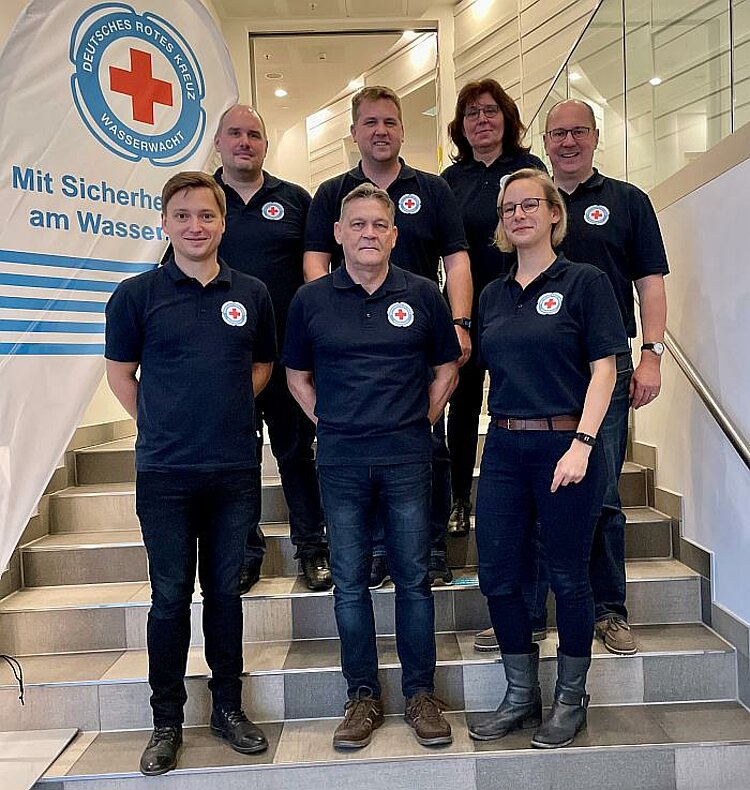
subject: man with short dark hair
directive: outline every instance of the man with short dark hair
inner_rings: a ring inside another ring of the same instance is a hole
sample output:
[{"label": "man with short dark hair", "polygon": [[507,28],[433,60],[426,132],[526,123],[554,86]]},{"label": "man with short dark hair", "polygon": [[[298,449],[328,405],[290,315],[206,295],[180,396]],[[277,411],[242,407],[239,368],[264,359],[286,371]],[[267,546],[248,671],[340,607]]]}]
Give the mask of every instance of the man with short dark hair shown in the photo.
[{"label": "man with short dark hair", "polygon": [[273,313],[268,291],[258,279],[233,271],[217,257],[226,211],[224,193],[211,177],[194,171],[172,176],[162,191],[162,227],[171,239],[173,254],[163,266],[119,283],[106,307],[106,374],[112,392],[137,423],[136,462],[136,508],[148,557],[152,599],[146,630],[154,730],[139,764],[144,775],[161,775],[176,766],[182,739],[183,708],[187,698],[184,677],[191,636],[191,606],[195,583],[196,558],[203,601],[203,630],[213,704],[211,731],[243,754],[266,750],[266,737],[242,712],[242,607],[238,583],[250,517],[257,507],[259,468],[256,460],[254,398],[269,380],[276,352]]},{"label": "man with short dark hair", "polygon": [[[227,196],[227,225],[219,250],[221,257],[234,269],[259,278],[268,288],[274,308],[279,346],[283,343],[288,307],[296,291],[303,283],[302,259],[304,230],[311,198],[302,187],[275,177],[263,169],[268,143],[264,122],[256,110],[246,105],[234,105],[221,116],[215,136],[215,145],[223,164],[213,175]],[[272,450],[277,460],[281,482],[289,511],[290,534],[307,588],[314,590],[327,590],[332,584],[312,446],[315,436],[314,428],[289,392],[283,367],[276,365],[267,387],[255,402],[259,433],[258,446],[259,461],[262,454],[263,420],[267,425]],[[249,532],[241,580],[241,592],[245,592],[259,579],[264,547],[259,510],[252,515],[254,524]]]},{"label": "man with short dark hair", "polygon": [[457,380],[457,360],[461,354],[447,304],[434,283],[388,263],[398,232],[394,224],[394,205],[386,192],[365,182],[342,198],[341,215],[334,228],[335,240],[343,246],[344,262],[339,269],[300,288],[290,308],[283,358],[290,389],[318,430],[318,469],[330,543],[336,620],[341,642],[342,669],[349,689],[345,717],[332,737],[336,748],[358,748],[366,745],[383,721],[372,598],[368,589],[372,535],[376,514],[381,512],[396,593],[396,642],[402,669],[402,690],[406,700],[406,718],[422,745],[450,744],[452,730],[442,714],[443,705],[434,695],[435,650],[434,605],[429,583],[431,472],[431,424],[438,419]]},{"label": "man with short dark hair", "polygon": [[[334,236],[333,226],[339,216],[342,199],[357,185],[369,182],[386,191],[397,207],[398,242],[391,259],[398,267],[438,282],[441,257],[444,265],[446,291],[462,353],[460,364],[468,359],[471,348],[469,331],[472,302],[472,285],[466,239],[456,199],[446,182],[439,177],[410,167],[399,156],[404,137],[400,98],[392,89],[381,86],[367,86],[353,95],[351,135],[360,150],[361,160],[357,167],[320,185],[312,202],[305,237],[304,272],[307,281],[323,276],[342,262],[343,253]],[[451,506],[450,459],[445,441],[444,419],[440,417],[433,428],[433,500],[431,514],[430,576],[434,583],[449,583],[453,578],[446,559],[446,533]],[[377,539],[374,551],[371,587],[379,587],[389,576],[385,547]]]}]

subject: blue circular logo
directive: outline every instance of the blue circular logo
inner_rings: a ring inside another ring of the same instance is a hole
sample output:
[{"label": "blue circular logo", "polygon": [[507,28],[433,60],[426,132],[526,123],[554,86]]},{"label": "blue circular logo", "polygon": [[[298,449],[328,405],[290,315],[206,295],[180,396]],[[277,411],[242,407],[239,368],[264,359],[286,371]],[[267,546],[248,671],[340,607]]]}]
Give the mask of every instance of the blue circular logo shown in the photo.
[{"label": "blue circular logo", "polygon": [[71,79],[73,99],[83,122],[98,141],[117,156],[135,162],[145,159],[158,166],[174,166],[190,158],[202,140],[207,123],[202,103],[205,97],[205,86],[200,66],[189,44],[169,22],[149,12],[139,15],[130,6],[120,3],[104,3],[93,7],[78,19],[71,34],[70,59],[75,69]]},{"label": "blue circular logo", "polygon": [[418,195],[411,193],[405,194],[399,199],[398,204],[400,211],[405,214],[415,214],[419,212],[421,208],[421,200]]},{"label": "blue circular logo", "polygon": [[269,220],[277,221],[282,219],[285,213],[283,205],[275,201],[271,201],[263,205],[262,210],[262,216]]},{"label": "blue circular logo", "polygon": [[244,326],[247,320],[247,313],[246,309],[242,303],[235,301],[227,301],[222,305],[221,312],[222,317],[225,323],[231,326]]},{"label": "blue circular logo", "polygon": [[412,308],[408,303],[402,302],[395,302],[388,307],[387,316],[390,324],[397,327],[409,327],[414,321],[414,312]]},{"label": "blue circular logo", "polygon": [[584,218],[587,223],[593,225],[605,225],[610,216],[610,211],[605,205],[592,205],[587,208],[584,213]]}]

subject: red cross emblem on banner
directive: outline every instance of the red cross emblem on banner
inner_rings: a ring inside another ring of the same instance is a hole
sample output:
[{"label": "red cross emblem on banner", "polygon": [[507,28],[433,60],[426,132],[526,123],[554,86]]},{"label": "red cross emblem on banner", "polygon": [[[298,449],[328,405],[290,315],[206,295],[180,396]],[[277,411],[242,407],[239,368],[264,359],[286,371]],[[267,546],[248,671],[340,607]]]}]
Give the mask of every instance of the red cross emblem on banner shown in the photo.
[{"label": "red cross emblem on banner", "polygon": [[109,67],[110,87],[112,91],[130,96],[132,103],[132,114],[134,120],[153,125],[154,121],[154,104],[160,104],[166,106],[173,106],[172,84],[152,76],[152,58],[150,53],[130,47],[130,71],[112,66]]}]

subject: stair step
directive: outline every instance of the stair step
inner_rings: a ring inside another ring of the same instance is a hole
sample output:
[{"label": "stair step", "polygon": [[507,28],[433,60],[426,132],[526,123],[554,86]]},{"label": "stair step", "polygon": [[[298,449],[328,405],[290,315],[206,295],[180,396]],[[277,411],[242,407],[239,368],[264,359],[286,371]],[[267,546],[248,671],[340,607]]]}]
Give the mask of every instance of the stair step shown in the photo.
[{"label": "stair step", "polygon": [[[247,756],[237,754],[203,727],[186,728],[178,769],[158,779],[142,777],[137,771],[138,761],[151,731],[83,732],[50,768],[38,787],[50,790],[100,790],[108,789],[147,790],[155,786],[185,790],[206,790],[217,787],[274,790],[328,786],[341,790],[388,789],[433,790],[434,786],[487,790],[511,787],[573,788],[577,790],[600,790],[603,776],[619,775],[624,786],[636,790],[677,787],[681,790],[716,787],[721,765],[722,788],[742,789],[750,758],[750,714],[736,702],[590,707],[587,728],[577,738],[574,747],[559,751],[532,750],[529,731],[516,732],[497,742],[481,743],[468,739],[464,714],[448,714],[455,738],[451,746],[429,750],[418,745],[402,716],[389,716],[366,749],[340,753],[331,748],[331,736],[338,721],[288,721],[264,726],[270,747],[264,754]],[[689,776],[690,783],[678,781]]]},{"label": "stair step", "polygon": [[[21,659],[26,677],[26,707],[16,704],[18,693],[9,669],[0,666],[0,730],[11,730],[74,726],[84,729],[129,729],[150,726],[150,716],[146,650],[89,652],[76,655],[29,656]],[[597,704],[634,704],[699,700],[728,700],[736,698],[736,657],[733,648],[703,624],[636,626],[632,629],[642,651],[634,656],[611,656],[598,641],[594,641],[594,656],[587,686]],[[338,639],[246,642],[243,701],[250,717],[262,721],[339,716],[346,693],[340,667]],[[436,692],[452,710],[494,710],[505,692],[505,680],[497,655],[474,652],[474,631],[437,634]],[[206,724],[210,715],[210,697],[207,686],[208,671],[201,648],[192,648],[187,673],[188,700],[186,711],[186,724]],[[404,708],[400,690],[400,673],[394,637],[379,637],[380,672],[385,712],[397,713]],[[556,635],[553,631],[540,646],[542,659],[540,677],[547,705],[554,684]]]},{"label": "stair step", "polygon": [[[76,451],[75,455],[76,473],[76,480],[79,486],[134,482],[135,478],[135,436]],[[647,505],[647,469],[631,462],[625,462],[620,479],[620,495],[624,506]],[[263,449],[262,473],[269,479],[278,478],[278,466],[269,446],[266,442]],[[474,472],[473,491],[474,499],[476,494],[476,485],[483,441],[478,448],[477,467]],[[264,508],[264,516],[271,521],[286,519],[286,515],[276,518],[267,517]]]},{"label": "stair step", "polygon": [[[20,655],[88,650],[126,649],[145,646],[145,626],[151,594],[148,582],[127,582],[26,588],[0,600],[0,651]],[[245,637],[253,641],[334,637],[337,632],[334,618],[332,592],[311,593],[299,577],[272,577],[262,579],[243,599]],[[654,561],[644,560],[627,562],[627,597],[632,624],[699,622],[701,617],[701,576],[675,560]],[[437,631],[480,629],[488,626],[487,603],[479,590],[475,571],[457,571],[455,584],[434,588]],[[379,634],[393,634],[395,593],[391,583],[373,593],[377,629]],[[193,644],[201,644],[202,636],[200,625],[201,598],[197,586],[193,606]],[[550,624],[554,623],[554,607],[550,601]]]}]

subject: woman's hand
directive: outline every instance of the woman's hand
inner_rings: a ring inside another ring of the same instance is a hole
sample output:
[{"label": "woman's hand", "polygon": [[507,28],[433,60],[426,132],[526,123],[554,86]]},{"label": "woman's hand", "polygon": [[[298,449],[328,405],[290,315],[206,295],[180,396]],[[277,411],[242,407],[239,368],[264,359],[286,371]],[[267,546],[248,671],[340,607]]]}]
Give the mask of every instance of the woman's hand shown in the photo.
[{"label": "woman's hand", "polygon": [[556,492],[560,485],[565,486],[571,483],[579,483],[586,474],[589,455],[591,451],[591,447],[578,440],[574,439],[571,446],[559,460],[555,468],[551,488],[552,493]]}]

